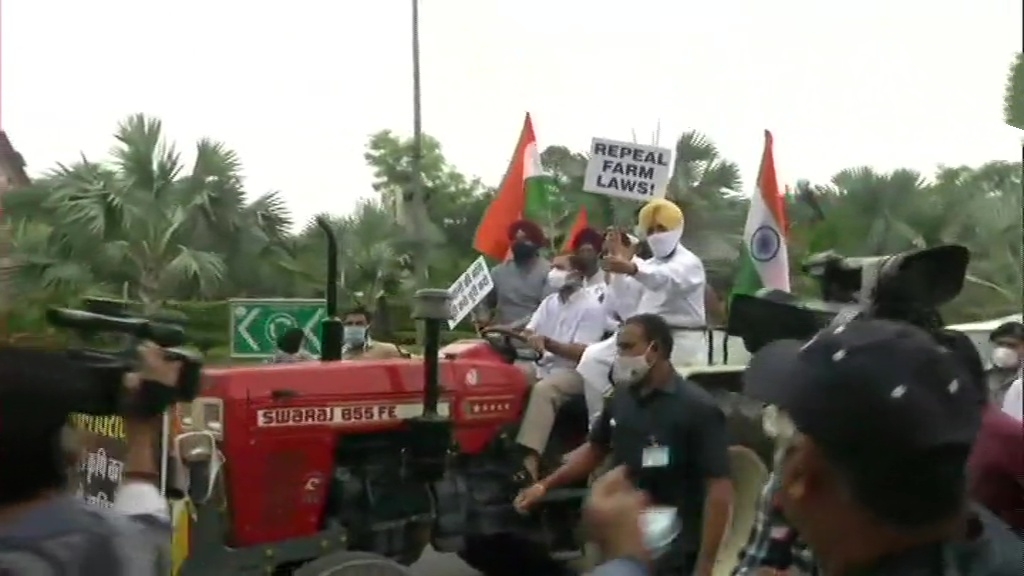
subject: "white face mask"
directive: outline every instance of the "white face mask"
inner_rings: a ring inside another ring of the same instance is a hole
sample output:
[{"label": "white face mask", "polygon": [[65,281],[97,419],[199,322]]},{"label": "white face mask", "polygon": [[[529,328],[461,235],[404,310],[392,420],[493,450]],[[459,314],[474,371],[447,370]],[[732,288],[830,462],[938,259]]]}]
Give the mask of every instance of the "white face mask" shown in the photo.
[{"label": "white face mask", "polygon": [[551,269],[548,274],[547,281],[549,286],[554,289],[561,289],[565,284],[569,272],[558,269]]},{"label": "white face mask", "polygon": [[635,384],[642,380],[647,374],[651,367],[646,358],[645,353],[638,356],[627,356],[617,355],[613,361],[611,373],[611,378],[614,385],[621,386],[626,386]]},{"label": "white face mask", "polygon": [[650,234],[645,238],[655,258],[665,258],[671,254],[679,244],[680,239],[683,232],[683,228],[681,225],[678,229]]},{"label": "white face mask", "polygon": [[991,360],[993,365],[999,368],[1008,369],[1017,367],[1019,360],[1019,356],[1017,352],[1010,348],[1001,346],[994,349],[991,355]]}]

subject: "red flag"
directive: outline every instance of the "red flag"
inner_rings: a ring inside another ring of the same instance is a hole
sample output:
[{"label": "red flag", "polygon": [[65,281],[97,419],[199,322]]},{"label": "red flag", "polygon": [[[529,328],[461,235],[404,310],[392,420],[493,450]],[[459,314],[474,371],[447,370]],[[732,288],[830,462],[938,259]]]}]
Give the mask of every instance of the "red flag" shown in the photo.
[{"label": "red flag", "polygon": [[475,250],[496,260],[503,260],[509,252],[510,244],[508,237],[508,230],[511,225],[522,217],[526,203],[526,179],[539,174],[539,158],[534,131],[529,113],[527,113],[515,151],[497,194],[486,210],[476,232],[473,244]]},{"label": "red flag", "polygon": [[563,254],[572,252],[572,243],[577,234],[589,227],[589,223],[588,214],[585,207],[581,207],[577,215],[574,223],[564,241],[561,253]]}]

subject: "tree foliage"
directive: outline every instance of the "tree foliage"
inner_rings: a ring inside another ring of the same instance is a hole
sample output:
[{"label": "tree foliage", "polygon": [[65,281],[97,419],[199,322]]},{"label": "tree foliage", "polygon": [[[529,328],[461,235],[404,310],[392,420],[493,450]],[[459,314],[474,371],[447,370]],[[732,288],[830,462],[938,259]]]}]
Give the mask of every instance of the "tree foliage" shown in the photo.
[{"label": "tree foliage", "polygon": [[1015,128],[1024,130],[1024,53],[1018,53],[1011,67],[1005,92],[1004,103],[1004,116],[1006,123]]},{"label": "tree foliage", "polygon": [[[4,214],[13,229],[13,249],[20,266],[14,279],[23,301],[39,304],[68,302],[84,295],[126,296],[157,306],[164,301],[213,300],[235,297],[322,297],[326,279],[326,245],[321,231],[312,224],[296,227],[279,192],[252,194],[242,187],[240,158],[222,143],[205,139],[195,143],[196,162],[185,167],[178,152],[164,140],[160,121],[135,114],[116,128],[111,156],[101,161],[83,157],[55,167],[26,187],[4,196]],[[851,256],[877,255],[947,242],[965,243],[973,253],[968,286],[949,314],[954,319],[974,319],[1016,312],[1021,308],[1021,164],[995,161],[981,166],[945,166],[931,176],[905,169],[882,173],[866,166],[838,172],[829,182],[800,182],[789,197],[790,245],[796,291],[812,289],[799,275],[798,261],[810,253],[831,248]],[[385,130],[369,137],[364,157],[374,172],[373,194],[347,215],[325,215],[339,239],[342,301],[367,304],[386,319],[394,303],[411,297],[414,259],[425,254],[431,284],[446,287],[478,256],[471,249],[473,234],[494,191],[449,164],[437,139],[424,135],[421,164],[430,226],[425,247],[412,236],[405,211],[412,188],[413,141]],[[743,182],[736,162],[723,157],[710,136],[692,130],[679,135],[667,196],[683,206],[687,220],[684,242],[704,260],[712,285],[724,294],[737,270],[751,182]],[[582,192],[587,155],[556,144],[543,150],[541,159],[558,192],[542,225],[559,248],[577,213],[585,207],[593,226],[633,225],[639,204]],[[1022,60],[1018,58],[1007,100],[1008,118],[1021,99]]]}]

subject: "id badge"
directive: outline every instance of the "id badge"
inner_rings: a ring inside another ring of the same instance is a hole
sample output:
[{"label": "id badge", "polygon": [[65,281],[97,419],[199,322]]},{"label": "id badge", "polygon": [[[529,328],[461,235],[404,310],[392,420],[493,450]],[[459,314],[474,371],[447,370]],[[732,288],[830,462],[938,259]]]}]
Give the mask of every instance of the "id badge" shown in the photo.
[{"label": "id badge", "polygon": [[669,454],[669,450],[667,446],[649,446],[643,449],[641,464],[642,468],[662,468],[668,466],[670,458]]}]

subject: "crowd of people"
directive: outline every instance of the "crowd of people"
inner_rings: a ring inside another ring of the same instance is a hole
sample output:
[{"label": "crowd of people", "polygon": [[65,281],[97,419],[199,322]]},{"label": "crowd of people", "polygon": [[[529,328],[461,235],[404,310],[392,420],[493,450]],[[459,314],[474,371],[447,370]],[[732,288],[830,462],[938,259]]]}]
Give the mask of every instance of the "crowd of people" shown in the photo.
[{"label": "crowd of people", "polygon": [[[755,353],[743,376],[743,394],[766,405],[765,427],[776,446],[772,477],[764,487],[754,527],[734,569],[733,576],[784,574],[824,576],[898,575],[1007,576],[1024,571],[1024,421],[1021,404],[1024,324],[1012,321],[993,331],[990,371],[964,335],[893,320],[855,318],[838,321],[807,341],[777,340]],[[666,200],[653,200],[640,209],[636,231],[583,229],[570,240],[571,253],[545,259],[546,238],[536,224],[520,220],[509,229],[512,259],[493,268],[494,289],[474,316],[478,327],[514,332],[539,360],[517,363],[532,387],[517,441],[522,449],[522,487],[513,504],[523,514],[535,508],[550,491],[590,478],[594,481],[583,513],[587,530],[604,555],[595,576],[714,576],[734,505],[726,415],[708,391],[681,376],[680,369],[706,362],[706,278],[702,262],[681,243],[685,220],[679,207]],[[130,445],[123,482],[111,511],[89,508],[67,491],[66,409],[55,402],[31,414],[15,408],[78,379],[75,366],[55,354],[0,348],[0,574],[73,573],[166,574],[161,549],[171,537],[167,508],[156,487],[155,420],[128,418]],[[542,463],[559,405],[582,395],[590,418],[587,440],[549,469]],[[371,314],[359,307],[344,315],[343,359],[408,358],[400,347],[370,338]],[[150,345],[141,349],[141,370],[125,378],[128,388],[142,380],[173,386],[180,368]],[[652,549],[643,532],[645,514],[670,509],[679,527],[668,546]],[[303,332],[294,328],[280,335],[275,363],[312,360],[303,350]]]},{"label": "crowd of people", "polygon": [[[780,342],[759,352],[745,375],[745,394],[781,411],[793,432],[780,440],[774,475],[765,486],[757,523],[733,573],[737,576],[787,571],[792,574],[930,573],[943,567],[948,551],[967,572],[999,574],[1006,568],[1023,569],[1024,433],[1021,422],[1021,367],[1024,363],[1024,324],[1011,322],[992,333],[992,367],[986,375],[976,349],[962,335],[941,334],[900,322],[857,320],[805,343]],[[653,558],[633,529],[640,517],[608,523],[607,529],[633,542],[624,562],[616,545],[605,551],[612,560],[597,570],[602,574],[712,574],[732,502],[725,417],[708,393],[679,375],[678,369],[704,362],[706,279],[701,261],[680,243],[684,215],[673,203],[659,199],[646,205],[638,215],[638,238],[623,230],[583,230],[570,240],[571,254],[547,260],[540,255],[547,242],[539,227],[529,221],[516,222],[509,231],[513,258],[493,269],[495,288],[476,317],[480,325],[519,331],[541,360],[520,365],[533,387],[517,440],[524,452],[523,470],[530,483],[514,501],[517,508],[527,513],[550,491],[598,474],[590,504],[593,522],[609,513],[604,498],[631,506],[635,515],[651,507],[675,507],[683,529],[668,551]],[[589,440],[552,470],[540,469],[559,405],[582,393],[592,418]],[[616,542],[613,533],[597,538]],[[615,472],[598,475],[610,464]]]}]

